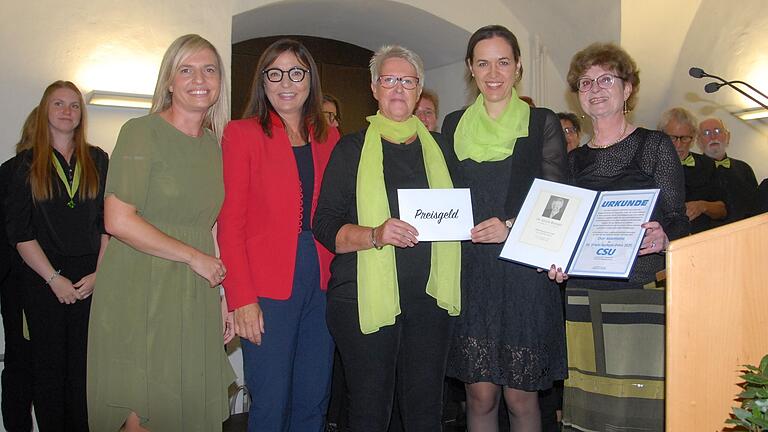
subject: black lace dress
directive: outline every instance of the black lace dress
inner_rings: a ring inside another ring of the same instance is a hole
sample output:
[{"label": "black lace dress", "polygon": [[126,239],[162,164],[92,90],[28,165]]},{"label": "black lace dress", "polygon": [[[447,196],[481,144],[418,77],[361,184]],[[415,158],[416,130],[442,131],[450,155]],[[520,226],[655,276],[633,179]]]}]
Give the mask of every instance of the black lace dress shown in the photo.
[{"label": "black lace dress", "polygon": [[[462,311],[456,325],[446,373],[467,383],[488,382],[528,391],[550,388],[553,381],[566,377],[566,353],[561,295],[558,286],[547,278],[546,273],[538,273],[535,269],[498,259],[503,244],[475,244],[465,241],[462,246]],[[564,183],[567,179],[566,148],[559,121],[550,110],[535,108],[531,110],[528,137],[517,140],[513,154],[505,160],[479,163],[469,159],[458,162],[460,179],[471,191],[475,225],[493,216],[505,220],[516,216],[535,177]],[[464,111],[457,111],[446,117],[442,128],[445,136],[452,144],[455,129]]]}]

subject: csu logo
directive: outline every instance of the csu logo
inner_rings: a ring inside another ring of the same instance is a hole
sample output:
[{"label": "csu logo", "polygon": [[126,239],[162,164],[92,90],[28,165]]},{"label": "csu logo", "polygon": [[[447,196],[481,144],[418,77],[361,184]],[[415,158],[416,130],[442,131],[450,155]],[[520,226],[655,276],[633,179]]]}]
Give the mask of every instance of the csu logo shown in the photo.
[{"label": "csu logo", "polygon": [[596,250],[596,255],[601,256],[612,256],[615,254],[616,250],[615,248],[600,248]]}]

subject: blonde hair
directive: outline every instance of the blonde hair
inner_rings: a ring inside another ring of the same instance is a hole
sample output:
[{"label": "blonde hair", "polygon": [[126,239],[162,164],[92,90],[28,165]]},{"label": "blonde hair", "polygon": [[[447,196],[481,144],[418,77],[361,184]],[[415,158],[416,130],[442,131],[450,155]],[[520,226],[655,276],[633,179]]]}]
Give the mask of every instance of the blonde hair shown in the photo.
[{"label": "blonde hair", "polygon": [[673,120],[681,124],[689,127],[693,136],[698,135],[698,121],[695,116],[695,115],[686,109],[681,107],[674,107],[664,112],[658,124],[658,130],[662,130]]},{"label": "blonde hair", "polygon": [[175,74],[179,67],[186,58],[204,49],[210,49],[217,59],[220,82],[219,95],[217,101],[209,108],[204,120],[203,126],[212,130],[220,141],[225,127],[229,119],[229,109],[228,92],[224,67],[221,57],[215,47],[207,40],[196,34],[187,34],[176,39],[166,51],[162,60],[152,101],[151,114],[167,110],[172,105],[172,95],[170,88]]}]

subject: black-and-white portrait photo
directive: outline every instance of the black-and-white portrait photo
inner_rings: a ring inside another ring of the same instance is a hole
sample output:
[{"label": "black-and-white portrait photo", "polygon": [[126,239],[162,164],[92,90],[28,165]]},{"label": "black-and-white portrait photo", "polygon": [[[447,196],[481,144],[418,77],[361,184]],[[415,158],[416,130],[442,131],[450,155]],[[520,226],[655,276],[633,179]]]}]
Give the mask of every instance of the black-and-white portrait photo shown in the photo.
[{"label": "black-and-white portrait photo", "polygon": [[553,195],[549,199],[547,203],[546,207],[541,217],[544,217],[560,221],[566,208],[569,200],[565,198]]}]

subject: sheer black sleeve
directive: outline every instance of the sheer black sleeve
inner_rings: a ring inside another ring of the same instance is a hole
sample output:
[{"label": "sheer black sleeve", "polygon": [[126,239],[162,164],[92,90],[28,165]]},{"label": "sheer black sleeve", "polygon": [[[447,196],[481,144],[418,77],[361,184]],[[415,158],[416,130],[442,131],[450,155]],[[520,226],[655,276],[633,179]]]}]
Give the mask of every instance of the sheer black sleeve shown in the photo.
[{"label": "sheer black sleeve", "polygon": [[569,173],[567,157],[567,148],[565,139],[559,119],[551,110],[545,110],[546,112],[544,123],[542,145],[542,163],[541,170],[542,178],[552,181],[562,183],[569,183]]}]

